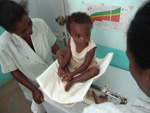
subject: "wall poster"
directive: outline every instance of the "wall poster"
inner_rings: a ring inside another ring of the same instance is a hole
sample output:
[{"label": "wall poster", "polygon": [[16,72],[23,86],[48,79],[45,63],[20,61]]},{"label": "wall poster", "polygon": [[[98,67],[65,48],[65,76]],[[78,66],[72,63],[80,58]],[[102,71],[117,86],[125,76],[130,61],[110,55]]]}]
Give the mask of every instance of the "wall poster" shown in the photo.
[{"label": "wall poster", "polygon": [[96,27],[102,28],[105,29],[113,30],[115,31],[126,32],[129,22],[130,13],[131,9],[131,7],[127,6],[119,6],[109,5],[101,3],[84,3],[83,6],[83,11],[87,13],[90,17],[93,23],[93,26]]}]

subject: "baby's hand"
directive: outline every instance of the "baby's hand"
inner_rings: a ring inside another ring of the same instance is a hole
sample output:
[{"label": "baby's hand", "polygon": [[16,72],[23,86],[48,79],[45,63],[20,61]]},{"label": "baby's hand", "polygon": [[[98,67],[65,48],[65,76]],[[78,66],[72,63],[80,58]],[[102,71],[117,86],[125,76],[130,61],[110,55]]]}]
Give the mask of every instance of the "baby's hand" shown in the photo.
[{"label": "baby's hand", "polygon": [[59,66],[58,71],[58,76],[62,77],[63,73],[63,68],[62,70]]},{"label": "baby's hand", "polygon": [[71,73],[67,73],[61,76],[63,76],[62,82],[63,80],[63,82],[66,81],[71,81],[73,77]]}]

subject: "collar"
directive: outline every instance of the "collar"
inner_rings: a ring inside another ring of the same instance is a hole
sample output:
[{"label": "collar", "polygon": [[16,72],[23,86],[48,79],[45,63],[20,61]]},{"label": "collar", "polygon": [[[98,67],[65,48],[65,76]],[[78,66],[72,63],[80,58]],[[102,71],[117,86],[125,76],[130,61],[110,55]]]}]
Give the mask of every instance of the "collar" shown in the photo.
[{"label": "collar", "polygon": [[[38,62],[42,64],[47,65],[36,53],[32,50],[25,40],[21,37],[16,35],[17,34],[12,34],[12,38],[14,42],[14,44],[15,44],[17,49],[19,53],[29,58],[29,59],[33,59],[31,60]],[[32,36],[34,39],[34,34],[35,36],[35,38],[37,33],[36,31]]]}]

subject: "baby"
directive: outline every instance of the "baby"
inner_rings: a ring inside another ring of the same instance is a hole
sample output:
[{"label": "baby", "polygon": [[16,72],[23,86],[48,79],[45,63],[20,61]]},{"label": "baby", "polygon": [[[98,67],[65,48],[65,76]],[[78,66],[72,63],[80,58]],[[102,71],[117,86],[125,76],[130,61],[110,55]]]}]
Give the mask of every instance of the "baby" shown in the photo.
[{"label": "baby", "polygon": [[[72,14],[68,17],[66,25],[68,31],[71,36],[72,37],[68,40],[68,44],[66,52],[64,56],[65,57],[62,57],[58,71],[58,75],[63,78],[62,81],[67,81],[67,82],[64,88],[65,88],[65,91],[68,91],[73,84],[78,82],[82,82],[90,79],[98,74],[100,70],[95,58],[95,52],[97,47],[95,43],[90,39],[91,33],[91,31],[93,24],[89,16],[85,13],[78,12]],[[74,72],[70,72],[67,66],[69,64],[74,68]],[[81,74],[78,76],[74,76],[78,74]]]}]

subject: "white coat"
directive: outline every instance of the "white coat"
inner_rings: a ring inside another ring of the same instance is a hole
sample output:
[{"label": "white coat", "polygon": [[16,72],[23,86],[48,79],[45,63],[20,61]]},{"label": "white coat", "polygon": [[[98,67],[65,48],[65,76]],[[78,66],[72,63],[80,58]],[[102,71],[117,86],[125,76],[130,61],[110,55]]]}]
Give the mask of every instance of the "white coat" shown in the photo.
[{"label": "white coat", "polygon": [[[55,36],[44,21],[41,19],[34,18],[36,19],[32,19],[33,24],[32,29],[33,29],[33,33],[31,36],[31,38],[35,51],[28,45],[24,39],[14,34],[10,34],[9,32],[5,31],[0,37],[0,57],[1,71],[4,73],[6,73],[17,70],[18,69],[27,77],[29,81],[37,87],[39,87],[37,82],[36,79],[43,71],[47,69],[48,66],[52,63],[53,63],[52,55],[52,51],[51,47],[53,46],[56,41],[56,37]],[[32,100],[32,94],[27,88],[20,84],[22,91],[23,89],[24,94],[27,99]]]},{"label": "white coat", "polygon": [[99,104],[93,104],[88,107],[85,108],[83,112],[84,113],[150,113],[150,103],[147,102],[143,100],[138,98],[136,98],[132,99],[130,102],[129,101],[127,105],[114,105],[113,103],[109,102],[107,102]]}]

